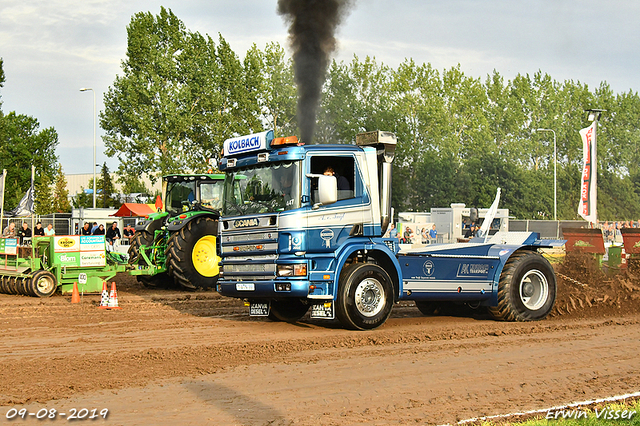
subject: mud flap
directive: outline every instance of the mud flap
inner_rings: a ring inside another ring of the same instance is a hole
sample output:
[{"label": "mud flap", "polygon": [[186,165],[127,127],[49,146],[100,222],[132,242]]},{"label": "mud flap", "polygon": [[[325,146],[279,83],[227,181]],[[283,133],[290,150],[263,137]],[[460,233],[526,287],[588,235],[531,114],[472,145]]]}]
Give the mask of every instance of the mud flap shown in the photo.
[{"label": "mud flap", "polygon": [[311,311],[310,318],[327,319],[335,319],[335,313],[334,304],[331,300],[331,302],[327,302],[322,304],[317,304],[311,305]]},{"label": "mud flap", "polygon": [[268,317],[270,312],[270,302],[251,302],[249,306],[249,315],[252,317]]}]

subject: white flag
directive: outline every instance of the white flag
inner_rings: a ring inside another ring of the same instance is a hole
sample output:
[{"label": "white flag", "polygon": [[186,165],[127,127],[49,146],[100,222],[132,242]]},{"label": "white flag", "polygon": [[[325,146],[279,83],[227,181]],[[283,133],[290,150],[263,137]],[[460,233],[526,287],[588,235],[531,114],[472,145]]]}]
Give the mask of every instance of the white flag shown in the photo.
[{"label": "white flag", "polygon": [[497,213],[501,192],[501,188],[497,188],[496,196],[491,206],[486,214],[483,222],[479,232],[479,236],[484,237],[485,243],[487,240],[491,224]]},{"label": "white flag", "polygon": [[6,169],[4,169],[1,176],[0,177],[0,211],[2,211],[2,213],[0,213],[0,218],[3,214],[4,200],[4,186],[6,175]]},{"label": "white flag", "polygon": [[597,200],[597,161],[596,138],[596,120],[590,126],[579,131],[583,142],[583,169],[581,181],[580,201],[578,208],[578,214],[586,220],[593,223],[597,223],[597,214],[596,210]]}]

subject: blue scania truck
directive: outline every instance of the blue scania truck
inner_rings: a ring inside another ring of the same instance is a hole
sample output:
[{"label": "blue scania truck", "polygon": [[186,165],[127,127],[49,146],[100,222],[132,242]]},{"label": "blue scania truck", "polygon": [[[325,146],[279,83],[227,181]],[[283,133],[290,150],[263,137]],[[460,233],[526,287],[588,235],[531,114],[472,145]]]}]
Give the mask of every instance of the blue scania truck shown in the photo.
[{"label": "blue scania truck", "polygon": [[226,174],[222,215],[219,228],[221,264],[217,290],[222,295],[244,299],[252,316],[267,316],[273,320],[295,322],[310,310],[313,318],[338,319],[344,327],[352,329],[373,329],[385,323],[395,302],[413,299],[422,313],[429,314],[445,303],[465,303],[487,307],[495,319],[514,321],[538,320],[545,318],[552,309],[556,294],[556,281],[553,268],[537,249],[563,244],[562,240],[541,240],[536,232],[499,232],[488,239],[476,238],[467,243],[436,244],[400,252],[397,239],[383,238],[391,219],[391,186],[392,164],[397,141],[394,133],[379,131],[357,134],[354,145],[306,145],[299,143],[296,137],[276,138],[271,130],[262,133],[229,139],[223,143],[224,155],[219,166]]}]

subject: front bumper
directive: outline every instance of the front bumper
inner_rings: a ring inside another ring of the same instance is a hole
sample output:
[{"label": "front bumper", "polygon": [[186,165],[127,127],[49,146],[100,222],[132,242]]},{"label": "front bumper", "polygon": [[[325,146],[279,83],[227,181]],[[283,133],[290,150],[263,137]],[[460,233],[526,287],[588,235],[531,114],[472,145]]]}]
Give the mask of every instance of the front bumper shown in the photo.
[{"label": "front bumper", "polygon": [[313,281],[306,279],[299,280],[261,280],[251,281],[219,280],[216,287],[218,292],[223,296],[254,300],[261,299],[267,299],[302,298],[322,300],[333,300],[333,281]]}]

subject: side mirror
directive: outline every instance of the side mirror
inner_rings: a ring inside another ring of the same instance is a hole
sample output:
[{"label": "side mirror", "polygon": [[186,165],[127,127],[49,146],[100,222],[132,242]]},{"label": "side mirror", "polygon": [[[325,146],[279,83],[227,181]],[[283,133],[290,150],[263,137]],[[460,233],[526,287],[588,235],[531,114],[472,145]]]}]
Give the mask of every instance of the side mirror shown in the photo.
[{"label": "side mirror", "polygon": [[326,205],[334,203],[337,201],[337,180],[335,176],[318,175],[318,203],[313,206],[313,208],[317,208],[321,205]]}]

